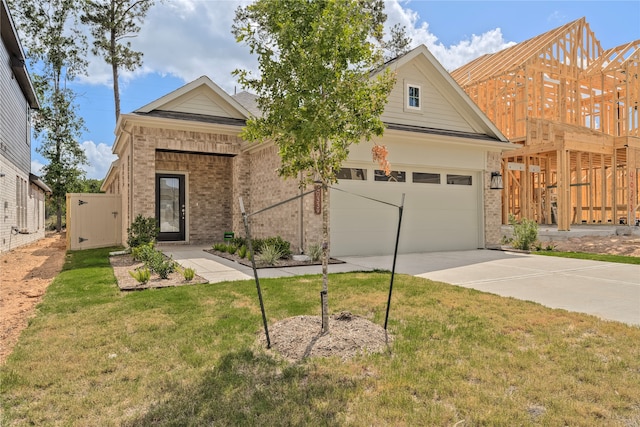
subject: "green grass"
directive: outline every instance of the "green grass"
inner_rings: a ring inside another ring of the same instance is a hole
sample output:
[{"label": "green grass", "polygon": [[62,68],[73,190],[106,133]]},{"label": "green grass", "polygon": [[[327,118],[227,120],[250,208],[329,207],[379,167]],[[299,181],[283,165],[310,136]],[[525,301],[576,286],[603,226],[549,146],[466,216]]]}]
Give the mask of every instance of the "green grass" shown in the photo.
[{"label": "green grass", "polygon": [[640,257],[619,255],[599,254],[580,252],[572,252],[550,251],[543,250],[539,251],[531,252],[539,255],[554,256],[559,257],[580,259],[601,261],[617,263],[635,264],[640,266]]},{"label": "green grass", "polygon": [[[395,339],[386,353],[359,357],[345,362],[335,359],[311,359],[295,364],[287,363],[256,343],[262,331],[261,316],[253,280],[120,293],[107,259],[108,249],[71,252],[63,272],[56,278],[6,364],[0,368],[2,425],[126,426],[277,425],[367,425],[639,425],[640,419],[640,328],[520,301],[404,275],[396,276],[389,328]],[[347,310],[383,325],[390,275],[379,272],[336,274],[330,276],[329,299],[331,312]],[[320,276],[261,280],[269,322],[301,314],[319,315]]]}]

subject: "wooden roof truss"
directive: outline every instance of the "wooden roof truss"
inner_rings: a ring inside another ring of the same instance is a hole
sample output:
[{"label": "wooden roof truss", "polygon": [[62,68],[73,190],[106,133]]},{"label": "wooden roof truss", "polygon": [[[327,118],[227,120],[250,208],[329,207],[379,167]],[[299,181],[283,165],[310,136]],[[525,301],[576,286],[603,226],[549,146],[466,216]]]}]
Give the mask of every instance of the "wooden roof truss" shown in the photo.
[{"label": "wooden roof truss", "polygon": [[[640,39],[607,50],[603,49],[585,19],[581,18],[499,52],[483,56],[452,72],[452,76],[472,99],[511,141],[522,146],[517,151],[505,153],[503,173],[507,184],[503,195],[504,223],[509,213],[534,218],[543,223],[557,222],[560,229],[569,229],[569,223],[618,222],[623,215],[626,223],[634,222],[640,215],[638,196],[640,165],[640,138],[638,106],[640,99]],[[533,166],[533,176],[516,168],[510,170],[508,165],[517,163]],[[585,187],[596,177],[598,182],[589,193],[578,192],[577,187]],[[554,219],[549,201],[552,191],[557,199],[557,212]]]}]

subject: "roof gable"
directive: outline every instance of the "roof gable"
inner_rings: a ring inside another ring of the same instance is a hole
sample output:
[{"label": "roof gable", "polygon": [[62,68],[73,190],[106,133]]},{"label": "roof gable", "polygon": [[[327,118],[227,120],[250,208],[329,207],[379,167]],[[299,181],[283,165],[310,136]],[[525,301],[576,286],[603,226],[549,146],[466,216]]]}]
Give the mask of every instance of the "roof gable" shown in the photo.
[{"label": "roof gable", "polygon": [[555,64],[563,64],[567,66],[577,66],[582,69],[589,67],[593,61],[602,54],[603,50],[599,42],[595,37],[584,17],[546,32],[537,36],[492,54],[484,55],[455,70],[451,74],[455,80],[461,82],[465,87],[470,84],[492,78],[498,75],[524,67],[528,63],[538,61],[541,57]]},{"label": "roof gable", "polygon": [[251,114],[249,111],[206,76],[201,77],[150,103],[136,110],[135,113],[150,113],[155,111],[172,112],[208,116],[212,116],[239,119],[247,119]]},{"label": "roof gable", "polygon": [[[429,51],[425,45],[420,45],[409,52],[385,64],[385,67],[396,73],[396,83],[389,97],[388,103],[382,118],[386,123],[436,129],[449,131],[483,135],[498,140],[506,142],[506,138],[466,94],[444,68]],[[407,85],[420,87],[421,106],[419,110],[408,109],[406,97],[408,92]]]}]

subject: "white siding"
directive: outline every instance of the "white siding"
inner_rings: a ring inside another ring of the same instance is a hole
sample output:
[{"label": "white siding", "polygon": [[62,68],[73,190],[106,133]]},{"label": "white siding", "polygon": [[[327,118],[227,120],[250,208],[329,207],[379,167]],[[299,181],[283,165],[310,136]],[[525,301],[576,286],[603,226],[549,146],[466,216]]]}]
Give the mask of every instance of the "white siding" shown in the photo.
[{"label": "white siding", "polygon": [[4,44],[0,42],[0,100],[0,154],[14,164],[21,170],[28,173],[30,169],[30,133],[28,117],[29,111],[27,102],[10,68],[10,57]]},{"label": "white siding", "polygon": [[179,112],[223,117],[227,117],[243,119],[244,117],[240,114],[221,97],[206,86],[200,86],[197,90],[189,92],[162,106],[159,110]]},{"label": "white siding", "polygon": [[[45,236],[45,225],[44,221],[45,207],[45,195],[38,187],[29,183],[29,174],[18,169],[0,155],[0,170],[4,175],[0,180],[0,253],[35,241]],[[26,182],[26,224],[20,223],[18,216],[18,195],[17,182]]]},{"label": "white siding", "polygon": [[[412,61],[396,70],[396,83],[388,99],[388,103],[382,118],[385,122],[457,131],[474,132],[473,128],[451,104],[430,77],[429,72],[437,72],[425,58],[418,56]],[[406,109],[406,87],[408,83],[420,86],[421,90],[421,110]]]}]

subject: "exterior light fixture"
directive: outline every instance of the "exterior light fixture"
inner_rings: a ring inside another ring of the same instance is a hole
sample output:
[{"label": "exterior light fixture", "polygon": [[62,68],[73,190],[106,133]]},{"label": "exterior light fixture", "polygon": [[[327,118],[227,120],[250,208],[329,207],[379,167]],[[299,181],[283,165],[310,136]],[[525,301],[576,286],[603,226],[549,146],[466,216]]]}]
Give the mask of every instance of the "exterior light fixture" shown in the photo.
[{"label": "exterior light fixture", "polygon": [[492,172],[491,174],[490,189],[503,189],[503,181],[502,176],[500,172]]}]

